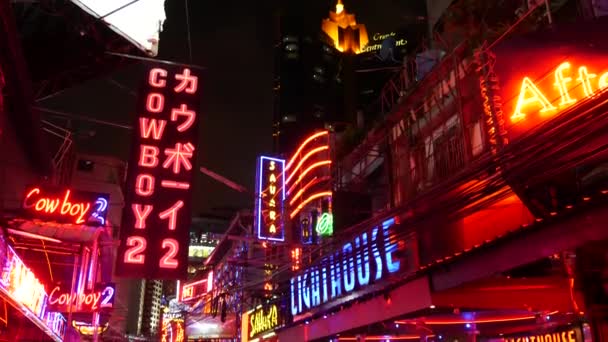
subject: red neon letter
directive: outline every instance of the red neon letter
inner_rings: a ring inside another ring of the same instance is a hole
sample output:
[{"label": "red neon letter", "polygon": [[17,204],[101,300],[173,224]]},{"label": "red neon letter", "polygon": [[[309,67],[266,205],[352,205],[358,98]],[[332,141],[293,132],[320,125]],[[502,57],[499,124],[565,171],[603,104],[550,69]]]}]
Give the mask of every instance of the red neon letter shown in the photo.
[{"label": "red neon letter", "polygon": [[162,94],[158,93],[149,93],[147,99],[146,104],[146,108],[149,112],[154,113],[161,113],[164,108],[164,97]]},{"label": "red neon letter", "polygon": [[179,263],[177,259],[175,258],[178,252],[179,248],[179,243],[174,239],[167,238],[163,240],[161,246],[163,249],[170,248],[160,260],[159,263],[160,268],[169,268],[174,269],[178,267]]},{"label": "red neon letter", "polygon": [[153,176],[148,174],[140,174],[137,176],[135,189],[137,195],[144,197],[151,196],[154,191],[154,184],[155,180]]},{"label": "red neon letter", "polygon": [[143,117],[139,119],[140,125],[140,137],[144,139],[148,138],[152,135],[154,140],[159,140],[161,139],[167,122],[164,120],[158,120]]},{"label": "red neon letter", "polygon": [[161,182],[161,186],[167,188],[172,188],[176,189],[185,190],[189,189],[190,185],[189,183],[185,182],[181,182],[166,180],[162,180]]},{"label": "red neon letter", "polygon": [[186,93],[192,94],[196,92],[198,80],[197,76],[191,76],[191,71],[187,68],[183,69],[183,74],[176,74],[175,79],[181,82],[173,90],[178,93],[184,91],[184,89]]},{"label": "red neon letter", "polygon": [[192,126],[194,122],[197,114],[193,111],[188,109],[186,104],[182,104],[179,109],[176,108],[172,109],[171,116],[171,121],[177,121],[179,116],[184,116],[185,118],[184,122],[180,124],[177,128],[178,132],[182,132],[188,129]]},{"label": "red neon letter", "polygon": [[29,198],[35,194],[39,194],[40,193],[40,189],[38,188],[34,188],[27,194],[24,200],[23,205],[24,208],[29,208],[33,206],[35,205],[33,204],[28,204],[27,201]]},{"label": "red neon letter", "polygon": [[192,169],[192,165],[189,159],[193,157],[194,146],[190,143],[182,144],[177,142],[174,149],[168,148],[163,152],[167,155],[167,158],[163,164],[163,168],[168,168],[172,167],[174,173],[179,174],[182,166],[188,171]]},{"label": "red neon letter", "polygon": [[169,218],[169,221],[168,226],[169,230],[175,230],[176,228],[177,218],[177,214],[178,210],[184,206],[184,202],[180,200],[173,205],[173,206],[166,210],[158,214],[161,219],[165,219]]},{"label": "red neon letter", "polygon": [[149,76],[149,81],[148,79],[149,85],[150,85],[157,88],[162,88],[166,86],[166,83],[167,71],[163,69],[159,68],[154,68],[150,71]]},{"label": "red neon letter", "polygon": [[158,157],[159,152],[159,148],[155,146],[147,145],[141,145],[139,163],[138,161],[139,166],[153,168],[157,166],[159,162]]},{"label": "red neon letter", "polygon": [[132,209],[136,219],[135,228],[138,229],[145,229],[146,227],[146,220],[153,208],[153,206],[151,205],[146,205],[142,206],[141,204],[132,204]]},{"label": "red neon letter", "polygon": [[130,247],[126,250],[124,255],[124,259],[123,259],[125,263],[136,264],[143,264],[145,260],[145,256],[143,253],[145,250],[147,245],[147,241],[144,237],[136,236],[132,236],[127,238],[126,245]]}]

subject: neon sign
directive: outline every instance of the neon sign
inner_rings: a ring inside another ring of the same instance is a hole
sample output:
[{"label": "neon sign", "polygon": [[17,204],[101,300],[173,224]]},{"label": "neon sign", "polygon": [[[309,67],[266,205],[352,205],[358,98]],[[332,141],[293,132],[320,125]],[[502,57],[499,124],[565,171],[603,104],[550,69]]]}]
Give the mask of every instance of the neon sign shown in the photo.
[{"label": "neon sign", "polygon": [[180,279],[186,277],[188,252],[190,221],[191,184],[196,160],[196,146],[198,139],[199,76],[192,70],[185,68],[152,66],[147,71],[144,88],[138,103],[129,170],[127,178],[127,188],[116,271],[118,276],[160,279]]},{"label": "neon sign", "polygon": [[285,160],[262,156],[258,161],[257,188],[257,197],[254,224],[258,239],[276,241],[284,241],[285,237],[283,222],[283,215],[285,196]]},{"label": "neon sign", "polygon": [[84,225],[96,226],[105,225],[108,207],[109,195],[67,189],[61,190],[38,187],[34,187],[27,190],[26,195],[23,201],[22,206],[30,216],[45,220]]},{"label": "neon sign", "polygon": [[49,295],[48,302],[49,306],[54,310],[62,312],[68,312],[71,304],[73,312],[93,312],[102,309],[110,309],[113,307],[115,290],[114,284],[108,284],[104,286],[101,286],[99,290],[93,292],[83,293],[75,293],[72,295],[69,290],[67,291],[61,289],[60,286],[55,286]]},{"label": "neon sign", "polygon": [[185,327],[185,323],[183,319],[172,319],[170,320],[163,320],[161,332],[161,342],[183,342],[187,341]]},{"label": "neon sign", "polygon": [[330,213],[323,213],[319,219],[318,220],[316,227],[316,231],[319,235],[324,236],[331,236],[333,233],[333,215]]},{"label": "neon sign", "polygon": [[184,284],[181,291],[181,298],[178,298],[178,300],[185,301],[192,300],[212,291],[213,287],[213,273],[211,270],[208,274],[206,279],[199,280],[191,283]]},{"label": "neon sign", "polygon": [[562,328],[552,332],[548,332],[540,334],[510,336],[501,338],[505,342],[545,342],[549,341],[560,342],[576,342],[583,341],[582,334],[580,333],[580,329],[566,329]]},{"label": "neon sign", "polygon": [[357,289],[361,289],[370,284],[381,280],[394,273],[398,272],[402,267],[402,261],[397,257],[398,243],[393,232],[395,220],[391,219],[357,236],[351,241],[344,244],[341,249],[324,258],[320,263],[307,269],[290,280],[291,304],[291,312],[294,317],[330,301],[353,292]]},{"label": "neon sign", "polygon": [[258,335],[269,332],[277,328],[282,324],[282,320],[279,316],[279,310],[276,304],[271,304],[268,308],[260,307],[254,311],[250,313],[248,317],[249,322],[249,338],[251,339]]},{"label": "neon sign", "polygon": [[26,307],[36,316],[42,319],[45,316],[47,295],[45,291],[44,286],[36,277],[34,273],[29,269],[17,255],[9,246],[6,250],[6,258],[0,279],[0,283],[12,298]]},{"label": "neon sign", "polygon": [[600,75],[589,72],[588,66],[580,66],[575,71],[573,66],[568,62],[563,62],[554,71],[552,75],[553,85],[559,95],[559,103],[552,103],[547,97],[528,76],[523,78],[514,111],[511,117],[511,122],[516,123],[526,119],[528,113],[533,110],[537,111],[542,115],[550,114],[566,108],[574,104],[580,99],[591,97],[599,91],[608,87],[608,71]]}]

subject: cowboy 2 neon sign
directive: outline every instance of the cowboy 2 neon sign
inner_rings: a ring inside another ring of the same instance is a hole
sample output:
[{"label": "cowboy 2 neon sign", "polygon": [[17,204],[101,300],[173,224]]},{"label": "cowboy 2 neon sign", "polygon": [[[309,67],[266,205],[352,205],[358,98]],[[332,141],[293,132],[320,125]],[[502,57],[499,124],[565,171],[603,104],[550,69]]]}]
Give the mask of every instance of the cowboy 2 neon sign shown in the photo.
[{"label": "cowboy 2 neon sign", "polygon": [[99,226],[105,225],[109,201],[109,195],[66,189],[62,190],[50,189],[39,187],[33,187],[27,190],[22,205],[26,212],[30,216],[44,220],[82,225]]}]

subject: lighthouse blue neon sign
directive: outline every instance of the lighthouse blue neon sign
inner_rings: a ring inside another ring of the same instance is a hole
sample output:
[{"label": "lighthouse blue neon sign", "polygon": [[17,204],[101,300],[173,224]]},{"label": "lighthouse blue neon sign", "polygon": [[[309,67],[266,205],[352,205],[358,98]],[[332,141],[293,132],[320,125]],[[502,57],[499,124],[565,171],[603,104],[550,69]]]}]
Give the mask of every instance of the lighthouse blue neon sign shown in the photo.
[{"label": "lighthouse blue neon sign", "polygon": [[389,275],[398,272],[401,268],[401,262],[395,254],[398,248],[398,244],[392,231],[395,223],[395,219],[391,219],[356,236],[350,241],[346,243],[337,251],[323,259],[320,263],[305,270],[290,280],[291,304],[291,314],[295,316],[306,312],[314,308],[385,278]]}]

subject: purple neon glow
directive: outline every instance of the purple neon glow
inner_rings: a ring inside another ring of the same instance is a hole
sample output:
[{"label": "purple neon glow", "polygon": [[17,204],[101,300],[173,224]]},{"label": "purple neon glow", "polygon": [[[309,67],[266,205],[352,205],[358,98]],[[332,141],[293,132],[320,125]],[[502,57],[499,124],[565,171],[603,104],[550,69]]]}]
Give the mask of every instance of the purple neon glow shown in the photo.
[{"label": "purple neon glow", "polygon": [[282,238],[261,237],[262,201],[262,191],[263,169],[264,161],[275,161],[276,163],[281,165],[282,188],[282,198],[280,216],[283,217],[283,203],[285,200],[286,195],[285,186],[285,160],[283,159],[274,158],[265,156],[261,156],[259,160],[258,181],[257,191],[258,201],[256,210],[257,220],[256,219],[257,227],[256,227],[258,239],[261,239],[275,241],[285,241],[284,230],[282,230]]}]

